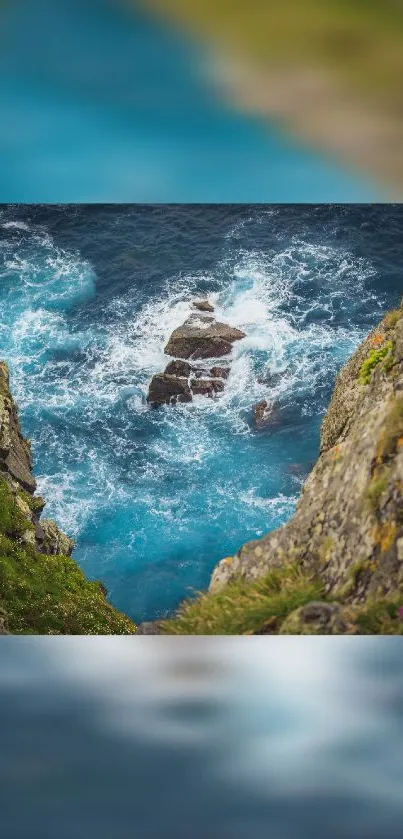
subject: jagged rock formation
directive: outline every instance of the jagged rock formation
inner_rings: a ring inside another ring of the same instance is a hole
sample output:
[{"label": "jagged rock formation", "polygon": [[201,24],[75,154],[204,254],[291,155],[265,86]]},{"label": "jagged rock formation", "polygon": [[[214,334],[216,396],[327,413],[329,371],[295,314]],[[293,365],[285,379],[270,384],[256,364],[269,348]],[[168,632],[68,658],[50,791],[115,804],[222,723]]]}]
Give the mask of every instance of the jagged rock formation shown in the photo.
[{"label": "jagged rock formation", "polygon": [[[147,400],[151,405],[172,404],[192,401],[193,395],[202,395],[212,398],[222,391],[229,372],[228,367],[215,365],[209,370],[200,364],[200,360],[219,358],[230,353],[234,342],[246,336],[242,331],[217,321],[210,315],[192,313],[185,323],[172,332],[164,351],[175,359],[168,364],[164,372],[154,375],[150,384]],[[208,301],[194,301],[192,305],[203,312],[215,310]]]},{"label": "jagged rock formation", "polygon": [[71,555],[74,545],[72,540],[62,532],[54,521],[40,518],[46,502],[35,494],[36,482],[32,473],[32,461],[30,444],[21,434],[17,407],[10,392],[8,369],[4,362],[0,362],[0,633],[69,634],[132,634],[137,630],[130,620],[116,611],[107,601],[102,583],[87,581]]},{"label": "jagged rock formation", "polygon": [[[403,308],[388,314],[357,350],[338,376],[329,409],[322,425],[319,458],[305,484],[294,517],[281,528],[244,545],[235,556],[223,559],[214,570],[208,594],[188,606],[187,618],[167,630],[180,633],[182,626],[195,625],[195,615],[200,627],[218,626],[220,613],[216,608],[227,609],[234,614],[244,600],[252,614],[252,601],[247,601],[247,593],[256,587],[254,610],[259,595],[264,610],[264,580],[275,574],[287,576],[289,569],[297,569],[304,581],[313,580],[320,596],[309,599],[280,620],[278,602],[281,586],[277,579],[271,583],[267,618],[270,632],[340,634],[366,631],[403,634]],[[270,625],[270,608],[277,616]],[[298,589],[302,600],[307,597]]]}]

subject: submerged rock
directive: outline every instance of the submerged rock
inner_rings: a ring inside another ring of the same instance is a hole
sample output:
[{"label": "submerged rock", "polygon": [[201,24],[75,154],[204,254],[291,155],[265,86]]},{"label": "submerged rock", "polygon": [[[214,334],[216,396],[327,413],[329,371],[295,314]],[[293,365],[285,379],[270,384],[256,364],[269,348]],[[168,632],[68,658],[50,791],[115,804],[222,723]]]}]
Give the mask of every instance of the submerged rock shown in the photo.
[{"label": "submerged rock", "polygon": [[164,373],[154,375],[149,387],[147,401],[151,404],[155,405],[170,404],[174,404],[177,402],[190,402],[192,397],[187,378],[174,375],[169,375]]},{"label": "submerged rock", "polygon": [[230,353],[234,342],[246,337],[244,332],[226,324],[220,323],[209,317],[193,315],[181,326],[174,330],[165,348],[164,352],[168,355],[183,359],[193,358],[198,359],[221,357]]},{"label": "submerged rock", "polygon": [[206,299],[204,300],[195,300],[191,303],[193,308],[203,312],[214,312],[214,306]]}]

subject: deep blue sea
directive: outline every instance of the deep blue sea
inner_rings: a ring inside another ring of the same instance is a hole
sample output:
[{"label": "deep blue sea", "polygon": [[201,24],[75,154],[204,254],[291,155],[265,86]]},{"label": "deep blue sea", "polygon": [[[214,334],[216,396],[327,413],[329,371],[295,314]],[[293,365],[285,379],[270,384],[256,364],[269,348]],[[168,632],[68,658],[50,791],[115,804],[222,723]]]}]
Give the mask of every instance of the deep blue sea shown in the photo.
[{"label": "deep blue sea", "polygon": [[0,5],[0,199],[4,202],[70,202],[129,201],[135,202],[346,201],[386,200],[380,186],[318,150],[314,150],[281,131],[277,125],[245,113],[225,101],[214,68],[221,57],[149,13],[146,1],[136,4],[131,0],[5,0]]},{"label": "deep blue sea", "polygon": [[[168,615],[186,597],[207,586],[214,565],[246,542],[284,523],[292,513],[304,480],[317,456],[320,423],[329,401],[337,371],[386,310],[396,305],[402,296],[403,206],[140,206],[84,206],[3,206],[0,210],[0,356],[9,360],[13,392],[20,406],[23,431],[32,441],[39,490],[48,500],[45,515],[52,517],[76,540],[75,557],[89,577],[105,581],[112,603],[138,621]],[[217,318],[243,329],[248,336],[234,346],[230,376],[224,393],[215,401],[199,396],[191,403],[151,410],[145,398],[151,377],[168,363],[162,351],[169,335],[188,315],[192,298],[207,295],[215,303]],[[274,428],[255,430],[252,407],[265,397],[279,411],[280,423]],[[279,373],[274,385],[262,381],[267,373]]]}]

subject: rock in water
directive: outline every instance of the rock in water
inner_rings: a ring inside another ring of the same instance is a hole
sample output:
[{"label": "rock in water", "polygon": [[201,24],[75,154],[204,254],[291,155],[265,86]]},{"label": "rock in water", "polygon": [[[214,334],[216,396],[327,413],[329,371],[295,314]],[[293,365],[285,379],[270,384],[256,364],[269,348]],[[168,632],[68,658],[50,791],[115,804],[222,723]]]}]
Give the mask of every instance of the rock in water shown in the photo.
[{"label": "rock in water", "polygon": [[270,420],[271,412],[268,406],[268,402],[265,400],[263,400],[254,407],[254,414],[256,425],[259,427],[265,426]]},{"label": "rock in water", "polygon": [[177,359],[170,362],[164,371],[166,375],[171,375],[188,378],[193,371],[193,369],[188,362]]},{"label": "rock in water", "polygon": [[210,376],[214,378],[216,378],[227,379],[229,374],[229,369],[226,367],[222,367],[216,366],[210,369]]},{"label": "rock in water", "polygon": [[192,397],[187,378],[173,375],[169,375],[164,373],[154,375],[150,385],[147,400],[150,404],[158,405],[167,404],[175,404],[177,401],[182,402],[190,402]]},{"label": "rock in water", "polygon": [[196,300],[192,302],[192,307],[200,311],[205,312],[214,312],[214,307],[209,301],[205,299],[206,300]]},{"label": "rock in water", "polygon": [[215,394],[224,390],[224,382],[218,379],[207,379],[200,378],[191,380],[190,384],[191,392],[195,395],[204,395],[212,398]]},{"label": "rock in water", "polygon": [[184,359],[193,358],[197,359],[221,357],[230,353],[234,342],[246,337],[244,332],[228,325],[216,322],[212,317],[193,315],[183,325],[174,330],[165,348],[164,352],[168,355]]}]

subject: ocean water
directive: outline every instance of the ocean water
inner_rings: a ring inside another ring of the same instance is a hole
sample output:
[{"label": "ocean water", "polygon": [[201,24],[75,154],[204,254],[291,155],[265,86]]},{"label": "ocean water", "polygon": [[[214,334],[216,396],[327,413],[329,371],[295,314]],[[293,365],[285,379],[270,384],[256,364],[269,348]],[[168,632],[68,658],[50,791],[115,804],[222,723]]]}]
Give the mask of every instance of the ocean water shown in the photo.
[{"label": "ocean water", "polygon": [[[338,370],[383,313],[401,300],[403,207],[396,205],[301,206],[195,205],[189,206],[93,205],[85,206],[3,206],[0,210],[0,356],[9,361],[13,392],[20,407],[23,432],[32,440],[38,488],[48,501],[45,512],[77,541],[74,555],[88,576],[105,581],[112,603],[138,621],[169,615],[184,598],[207,586],[214,565],[245,542],[281,525],[292,515],[303,482],[317,457],[320,425]],[[151,376],[168,363],[162,349],[172,330],[188,316],[192,298],[204,295],[215,303],[217,318],[243,329],[248,336],[234,346],[230,374],[224,393],[213,401],[200,396],[191,403],[152,410],[145,401]],[[277,427],[258,431],[253,424],[253,405],[265,398],[278,409]],[[264,377],[275,372],[277,378],[268,385]]]},{"label": "ocean water", "polygon": [[0,646],[0,727],[1,829],[6,839],[99,839],[140,837],[146,839],[203,839],[207,836],[222,839],[401,839],[403,762],[401,753],[403,678],[400,638],[310,637],[237,638],[101,637],[60,638],[5,637]]},{"label": "ocean water", "polygon": [[15,0],[0,3],[0,199],[4,202],[55,202],[144,201],[149,202],[262,201],[356,201],[385,200],[381,187],[316,150],[309,149],[271,123],[247,115],[226,103],[213,72],[217,56],[211,56],[202,46],[148,13],[146,2],[136,4],[129,0]]}]

